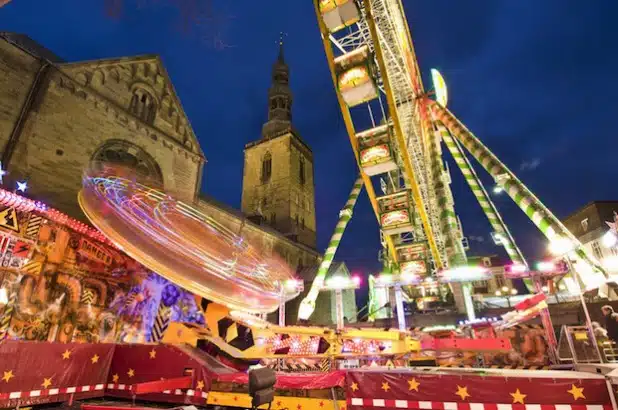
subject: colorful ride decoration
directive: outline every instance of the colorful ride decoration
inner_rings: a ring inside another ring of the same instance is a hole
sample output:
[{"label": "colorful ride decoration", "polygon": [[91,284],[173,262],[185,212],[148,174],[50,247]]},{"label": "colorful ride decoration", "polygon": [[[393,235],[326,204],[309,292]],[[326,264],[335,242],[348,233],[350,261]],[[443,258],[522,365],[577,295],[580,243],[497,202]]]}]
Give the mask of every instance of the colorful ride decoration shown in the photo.
[{"label": "colorful ride decoration", "polygon": [[7,303],[0,307],[0,338],[45,341],[76,342],[149,341],[164,288],[175,287],[178,297],[175,302],[168,306],[170,319],[203,324],[203,318],[192,295],[170,283],[130,258],[112,244],[98,231],[43,204],[0,189],[0,288],[4,288],[8,295]]},{"label": "colorful ride decoration", "polygon": [[358,133],[356,137],[358,141],[360,153],[360,164],[364,171],[368,176],[372,176],[381,174],[398,169],[398,165],[394,154],[392,137],[391,133],[392,131],[388,125],[383,125]]},{"label": "colorful ride decoration", "polygon": [[360,12],[356,3],[354,0],[319,0],[318,5],[319,9],[325,24],[331,32],[337,31],[356,23],[360,17]]},{"label": "colorful ride decoration", "polygon": [[385,234],[392,235],[399,233],[411,232],[413,228],[413,215],[411,211],[411,200],[409,190],[403,190],[398,192],[382,196],[377,198],[379,207],[379,212],[380,222],[382,230]]},{"label": "colorful ride decoration", "polygon": [[377,98],[379,90],[375,77],[375,70],[372,55],[368,47],[364,47],[343,55],[336,59],[334,63],[336,70],[337,85],[343,99],[349,107],[353,107]]},{"label": "colorful ride decoration", "polygon": [[296,296],[298,292],[286,293],[285,282],[295,279],[288,265],[274,257],[265,257],[243,238],[191,206],[176,200],[164,192],[147,186],[121,175],[121,171],[109,168],[102,170],[91,169],[85,176],[83,188],[79,195],[80,205],[91,222],[119,247],[136,260],[169,280],[194,294],[236,309],[260,313],[271,312],[277,309],[283,300],[288,300]]},{"label": "colorful ride decoration", "polygon": [[429,272],[427,261],[429,257],[427,243],[424,241],[397,246],[400,273],[403,277],[410,276],[416,276],[420,278],[426,277]]}]

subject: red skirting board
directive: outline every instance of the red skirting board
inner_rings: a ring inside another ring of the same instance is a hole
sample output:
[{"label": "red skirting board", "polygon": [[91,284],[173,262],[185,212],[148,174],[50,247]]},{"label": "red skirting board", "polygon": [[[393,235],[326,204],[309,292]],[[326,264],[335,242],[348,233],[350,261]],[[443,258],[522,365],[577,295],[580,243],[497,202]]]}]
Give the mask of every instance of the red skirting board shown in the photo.
[{"label": "red skirting board", "polygon": [[427,373],[405,369],[389,371],[349,371],[346,378],[346,392],[348,405],[352,408],[367,408],[365,407],[455,410],[559,410],[578,409],[585,410],[587,406],[592,406],[588,410],[602,410],[604,406],[612,407],[605,379],[601,376],[591,374],[572,372],[528,371],[495,371],[482,374],[437,372]]},{"label": "red skirting board", "polygon": [[67,401],[72,396],[76,399],[102,397],[114,351],[114,344],[70,344],[35,342],[3,341],[0,345],[0,407],[27,406],[52,402]]}]

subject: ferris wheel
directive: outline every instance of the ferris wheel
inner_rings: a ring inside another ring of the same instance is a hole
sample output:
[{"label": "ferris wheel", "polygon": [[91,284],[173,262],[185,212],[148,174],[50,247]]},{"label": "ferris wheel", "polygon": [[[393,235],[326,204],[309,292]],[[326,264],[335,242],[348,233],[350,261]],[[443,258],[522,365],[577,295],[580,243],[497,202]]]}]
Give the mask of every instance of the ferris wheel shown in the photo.
[{"label": "ferris wheel", "polygon": [[[385,252],[385,269],[392,272],[398,286],[417,285],[429,276],[450,284],[458,309],[467,311],[471,320],[474,316],[469,282],[487,278],[488,272],[467,267],[467,242],[454,206],[449,170],[442,149],[443,144],[452,156],[488,220],[494,241],[503,247],[514,264],[528,266],[522,253],[474,169],[468,155],[472,156],[493,178],[497,187],[508,194],[546,237],[555,251],[574,260],[581,277],[596,282],[604,279],[605,272],[598,262],[536,196],[473,134],[447,109],[448,95],[444,80],[438,71],[431,70],[433,89],[430,93],[424,89],[409,29],[401,0],[313,0],[325,51],[343,118],[360,174],[381,230],[381,237]],[[301,319],[311,314],[309,297],[303,301]],[[330,245],[324,260],[332,260],[338,239],[334,248]],[[322,268],[317,275],[327,273]]]}]

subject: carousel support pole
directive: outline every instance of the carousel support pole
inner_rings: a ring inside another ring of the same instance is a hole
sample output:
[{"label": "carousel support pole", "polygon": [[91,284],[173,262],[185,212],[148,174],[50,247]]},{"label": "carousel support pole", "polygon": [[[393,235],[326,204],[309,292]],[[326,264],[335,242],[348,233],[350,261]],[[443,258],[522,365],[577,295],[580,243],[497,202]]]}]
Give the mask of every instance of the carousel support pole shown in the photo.
[{"label": "carousel support pole", "polygon": [[286,318],[285,320],[286,314],[286,310],[285,291],[283,287],[282,288],[281,293],[281,297],[279,307],[279,326],[285,327]]},{"label": "carousel support pole", "polygon": [[403,298],[401,285],[397,284],[394,288],[396,306],[398,323],[398,327],[401,332],[405,331],[407,327],[406,325],[405,314],[403,303]]},{"label": "carousel support pole", "polygon": [[343,293],[342,289],[336,289],[335,291],[336,303],[336,308],[337,330],[340,330],[344,328],[344,312],[343,297]]}]

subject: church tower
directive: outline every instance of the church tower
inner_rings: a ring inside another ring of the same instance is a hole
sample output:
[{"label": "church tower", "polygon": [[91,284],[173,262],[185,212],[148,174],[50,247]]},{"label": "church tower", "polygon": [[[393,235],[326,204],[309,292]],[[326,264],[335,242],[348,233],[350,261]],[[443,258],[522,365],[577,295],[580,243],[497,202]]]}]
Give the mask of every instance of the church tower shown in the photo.
[{"label": "church tower", "polygon": [[311,149],[302,140],[293,126],[291,110],[293,98],[289,85],[289,69],[284,59],[283,39],[279,43],[279,54],[272,71],[272,83],[268,93],[268,120],[262,125],[262,138],[245,146],[242,198],[242,211],[253,221],[263,225],[268,225],[291,239],[315,249],[316,243],[315,200],[314,187],[313,158]]}]

